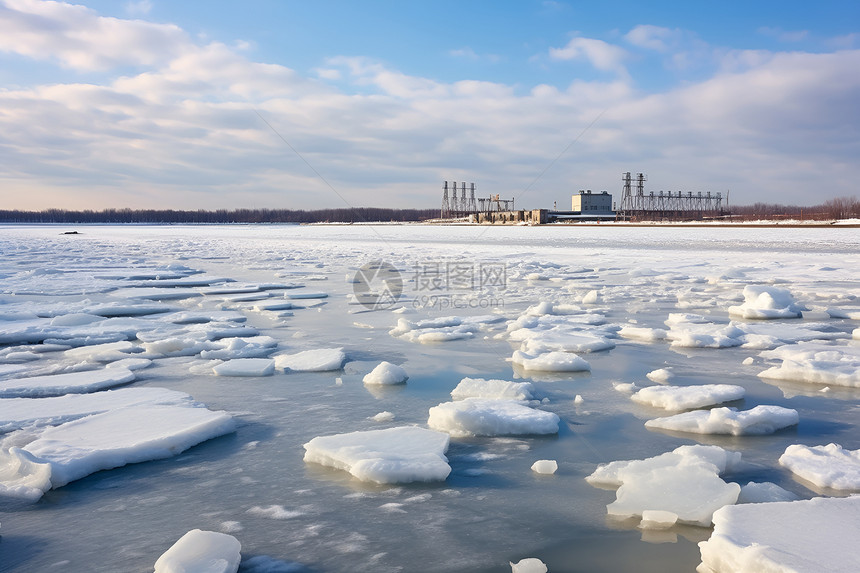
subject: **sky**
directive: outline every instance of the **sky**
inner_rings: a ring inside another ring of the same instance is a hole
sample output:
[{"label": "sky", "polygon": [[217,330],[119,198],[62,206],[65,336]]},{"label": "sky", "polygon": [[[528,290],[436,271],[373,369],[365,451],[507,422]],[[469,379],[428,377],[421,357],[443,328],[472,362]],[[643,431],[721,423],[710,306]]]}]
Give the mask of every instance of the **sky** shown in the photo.
[{"label": "sky", "polygon": [[37,0],[0,0],[0,209],[50,209],[161,208],[183,209],[392,207],[439,208],[443,182],[475,183],[479,198],[497,194],[523,208],[567,208],[578,189],[606,190],[620,201],[622,172],[646,173],[646,191],[721,192],[731,204],[776,203],[813,206],[838,197],[856,197],[860,171],[860,3],[855,0],[678,2],[523,0],[387,0],[117,1],[49,2]]}]

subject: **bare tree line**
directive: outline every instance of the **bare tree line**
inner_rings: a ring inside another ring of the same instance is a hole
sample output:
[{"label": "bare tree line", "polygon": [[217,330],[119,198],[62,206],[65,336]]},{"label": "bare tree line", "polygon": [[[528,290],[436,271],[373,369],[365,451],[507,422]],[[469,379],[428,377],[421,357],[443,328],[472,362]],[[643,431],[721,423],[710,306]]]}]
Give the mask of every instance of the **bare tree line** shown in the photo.
[{"label": "bare tree line", "polygon": [[733,220],[781,220],[785,219],[808,220],[835,220],[855,218],[860,218],[860,201],[855,197],[842,197],[829,200],[819,205],[809,206],[783,205],[757,202],[751,205],[737,206],[731,206],[727,211]]},{"label": "bare tree line", "polygon": [[[93,223],[182,224],[321,223],[411,222],[431,219],[439,217],[439,209],[342,208],[338,209],[296,210],[282,209],[186,210],[127,209],[81,210],[48,209],[39,211],[9,210],[0,210],[0,223]],[[799,206],[757,202],[751,205],[733,205],[722,213],[737,221],[762,220],[834,220],[860,218],[860,201],[855,197],[842,197],[828,200],[822,204],[813,206]]]},{"label": "bare tree line", "polygon": [[198,210],[194,211],[172,210],[126,209],[85,210],[77,211],[58,209],[48,209],[40,211],[0,210],[0,222],[13,223],[138,223],[148,224],[169,223],[214,224],[245,223],[313,223],[328,222],[355,223],[393,221],[397,222],[420,221],[439,216],[439,209],[344,208],[340,209],[300,210],[274,209]]}]

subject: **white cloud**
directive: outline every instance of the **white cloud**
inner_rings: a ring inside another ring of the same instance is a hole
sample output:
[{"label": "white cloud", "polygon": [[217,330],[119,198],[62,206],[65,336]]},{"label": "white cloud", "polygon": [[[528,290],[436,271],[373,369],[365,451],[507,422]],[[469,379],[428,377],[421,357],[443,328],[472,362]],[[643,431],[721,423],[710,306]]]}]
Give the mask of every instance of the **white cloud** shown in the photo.
[{"label": "white cloud", "polygon": [[151,0],[138,0],[136,1],[132,1],[126,2],[125,7],[127,13],[132,16],[141,16],[149,14],[153,8]]},{"label": "white cloud", "polygon": [[660,52],[667,52],[679,41],[683,34],[679,29],[672,29],[651,25],[638,25],[632,29],[624,36],[625,40],[632,45],[653,50]]},{"label": "white cloud", "polygon": [[549,53],[551,60],[585,60],[598,70],[614,72],[620,75],[626,75],[627,71],[623,63],[628,54],[624,49],[601,40],[597,39],[578,37],[573,37],[564,48],[550,48]]},{"label": "white cloud", "polygon": [[56,2],[41,2],[37,0],[7,0],[0,8],[0,51],[14,53],[40,60],[57,61],[64,67],[79,70],[105,70],[120,66],[150,66],[166,61],[190,47],[187,35],[177,26],[151,23],[139,20],[124,20],[100,16],[87,7]]},{"label": "white cloud", "polygon": [[[259,117],[258,112],[354,206],[436,207],[441,180],[477,181],[480,194],[517,195],[520,207],[547,206],[578,188],[619,190],[619,172],[645,170],[655,189],[716,191],[731,187],[734,201],[819,202],[831,196],[854,195],[860,152],[860,76],[860,50],[820,54],[737,51],[726,54],[721,68],[707,80],[654,94],[642,94],[622,71],[627,52],[598,40],[575,38],[556,57],[578,58],[616,74],[605,81],[576,80],[562,87],[545,84],[525,87],[475,80],[447,82],[411,75],[369,58],[338,57],[322,63],[312,79],[281,65],[253,61],[247,51],[219,43],[194,43],[179,29],[166,35],[171,46],[122,62],[140,65],[143,70],[118,70],[104,84],[62,83],[0,92],[0,181],[6,208],[123,207],[230,208],[252,206],[307,208],[341,206],[341,201]],[[58,61],[70,34],[64,9],[21,1],[42,20],[18,35],[16,53]],[[120,30],[138,30],[136,22],[114,20],[117,53],[143,48],[138,37]],[[85,31],[97,26],[101,16],[83,8],[75,17]],[[118,66],[99,48],[82,41],[78,51],[93,50],[95,60]],[[520,193],[570,144],[570,148],[524,197]],[[0,11],[0,26],[9,26],[6,12]]]}]

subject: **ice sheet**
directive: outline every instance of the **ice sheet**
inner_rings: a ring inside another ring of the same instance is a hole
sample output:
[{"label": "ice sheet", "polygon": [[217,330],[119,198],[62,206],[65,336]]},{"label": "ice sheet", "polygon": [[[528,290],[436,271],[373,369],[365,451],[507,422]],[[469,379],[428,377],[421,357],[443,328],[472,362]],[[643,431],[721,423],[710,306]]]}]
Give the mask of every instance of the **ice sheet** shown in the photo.
[{"label": "ice sheet", "polygon": [[224,533],[194,529],[185,534],[163,554],[155,562],[154,573],[237,573],[241,560],[241,545],[235,537]]},{"label": "ice sheet", "polygon": [[317,437],[304,445],[306,452],[304,458],[305,462],[311,462],[347,471],[360,480],[381,483],[398,483],[444,481],[451,470],[445,455],[449,442],[448,434],[416,427],[398,427],[393,428]]},{"label": "ice sheet", "polygon": [[429,414],[428,425],[432,428],[447,432],[455,437],[542,434],[557,434],[560,420],[556,414],[532,408],[510,400],[467,398],[460,401],[443,403],[430,409]]},{"label": "ice sheet", "polygon": [[745,394],[745,390],[742,386],[723,384],[705,384],[707,385],[683,386],[654,386],[640,389],[630,397],[633,401],[640,403],[669,410],[680,410],[704,407],[741,399]]},{"label": "ice sheet", "polygon": [[779,459],[779,463],[791,470],[794,474],[819,487],[846,490],[860,490],[860,449],[852,451],[844,448],[840,445],[832,443],[821,446],[808,446],[800,444],[789,445]]},{"label": "ice sheet", "polygon": [[125,368],[103,368],[105,369],[60,374],[9,379],[0,381],[0,398],[15,397],[39,397],[58,396],[71,393],[83,393],[92,392],[129,383],[135,379],[135,373]]},{"label": "ice sheet", "polygon": [[852,573],[857,570],[856,540],[860,537],[860,496],[844,498],[818,498],[798,501],[727,506],[714,513],[714,530],[709,540],[699,543],[705,573],[759,573],[764,571],[785,572],[807,572]]},{"label": "ice sheet", "polygon": [[798,424],[799,418],[796,410],[775,406],[759,405],[749,410],[739,411],[733,408],[724,407],[701,411],[686,412],[672,416],[648,420],[644,425],[650,429],[658,429],[701,434],[758,435],[773,433],[778,430]]}]

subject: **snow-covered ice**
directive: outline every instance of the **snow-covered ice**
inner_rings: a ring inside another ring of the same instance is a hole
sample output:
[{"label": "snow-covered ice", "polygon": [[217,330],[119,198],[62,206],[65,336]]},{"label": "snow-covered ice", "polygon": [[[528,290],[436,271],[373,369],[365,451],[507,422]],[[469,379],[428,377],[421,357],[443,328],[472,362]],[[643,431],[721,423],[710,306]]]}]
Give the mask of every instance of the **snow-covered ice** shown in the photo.
[{"label": "snow-covered ice", "polygon": [[812,383],[860,388],[860,345],[831,345],[820,343],[808,342],[782,346],[760,353],[761,358],[782,361],[778,366],[774,366],[758,374],[758,377],[781,380],[795,380]]},{"label": "snow-covered ice", "polygon": [[513,382],[504,380],[472,378],[466,378],[462,379],[455,388],[451,391],[451,395],[454,400],[461,400],[469,398],[503,399],[510,400],[525,401],[533,399],[534,385],[529,382]]},{"label": "snow-covered ice", "polygon": [[702,562],[701,573],[717,573],[804,572],[853,573],[857,571],[856,541],[860,536],[860,495],[846,498],[817,498],[797,501],[726,506],[713,513],[714,529],[709,539],[699,544]]},{"label": "snow-covered ice", "polygon": [[408,378],[408,374],[402,367],[386,361],[383,361],[374,368],[371,372],[364,376],[363,381],[365,384],[378,385],[391,385],[402,384],[406,382]]},{"label": "snow-covered ice", "polygon": [[303,445],[306,451],[303,460],[347,471],[360,480],[380,483],[398,483],[444,481],[450,473],[451,469],[445,456],[449,443],[449,434],[411,426],[365,431],[317,437]]},{"label": "snow-covered ice", "polygon": [[195,405],[192,397],[185,393],[169,389],[153,387],[129,387],[119,389],[83,394],[72,394],[54,397],[36,398],[12,398],[0,399],[0,433],[21,429],[26,427],[53,426],[91,415],[115,409],[142,404],[179,405]]},{"label": "snow-covered ice", "polygon": [[33,461],[50,464],[51,487],[56,488],[100,470],[116,468],[127,464],[171,457],[203,441],[235,431],[234,420],[224,412],[214,412],[205,408],[167,405],[136,405],[110,410],[45,429],[38,437],[21,448],[33,456]]},{"label": "snow-covered ice", "polygon": [[786,501],[792,501],[798,499],[797,495],[771,482],[749,482],[745,485],[742,485],[737,503],[760,503]]},{"label": "snow-covered ice", "polygon": [[129,383],[135,379],[135,373],[125,368],[102,368],[104,369],[59,374],[0,380],[0,398],[13,397],[37,397],[58,396],[71,393],[83,393],[92,392]]},{"label": "snow-covered ice", "polygon": [[512,400],[496,399],[468,398],[459,401],[443,403],[429,409],[428,425],[432,428],[450,433],[455,437],[513,435],[546,434],[554,434],[558,432],[559,418],[555,413],[535,409]]},{"label": "snow-covered ice", "polygon": [[741,399],[745,394],[745,390],[742,386],[723,384],[705,384],[707,385],[683,386],[655,386],[643,388],[632,395],[631,399],[638,403],[670,410],[680,410],[700,408]]},{"label": "snow-covered ice", "polygon": [[518,350],[513,353],[511,360],[512,363],[527,371],[554,372],[573,372],[590,371],[591,367],[587,361],[576,354],[559,351],[553,351],[535,355],[531,355]]},{"label": "snow-covered ice", "polygon": [[558,468],[557,460],[537,460],[531,467],[532,471],[539,474],[544,474],[548,475],[555,474]]},{"label": "snow-covered ice", "polygon": [[719,476],[740,462],[740,453],[727,451],[715,446],[681,446],[673,451],[654,457],[642,460],[618,461],[600,466],[585,479],[590,483],[617,486],[616,500],[607,506],[608,515],[620,517],[642,516],[644,511],[653,510],[667,511],[676,514],[679,522],[709,527],[713,512],[723,506],[736,503],[740,490],[740,485],[723,481]]},{"label": "snow-covered ice", "polygon": [[509,562],[512,573],[548,573],[548,568],[539,558],[525,558],[518,561],[517,563]]},{"label": "snow-covered ice", "polygon": [[275,362],[273,359],[261,358],[239,358],[226,361],[213,367],[214,374],[221,376],[243,377],[268,376],[274,374]]},{"label": "snow-covered ice", "polygon": [[860,449],[854,450],[845,449],[840,445],[831,443],[826,445],[816,446],[810,446],[795,444],[788,446],[779,459],[779,463],[786,467],[799,477],[819,487],[846,490],[855,490],[860,491]]},{"label": "snow-covered ice", "polygon": [[346,360],[346,355],[341,348],[331,348],[329,349],[317,349],[307,350],[292,354],[282,354],[274,356],[275,366],[279,370],[299,372],[315,372],[340,370]]},{"label": "snow-covered ice", "polygon": [[234,537],[224,533],[194,529],[186,533],[158,558],[154,567],[154,573],[237,573],[241,560],[241,543]]},{"label": "snow-covered ice", "polygon": [[728,309],[729,313],[747,319],[765,319],[800,318],[804,308],[796,303],[790,291],[784,288],[762,285],[748,285],[743,289],[744,303],[737,306],[733,306]]},{"label": "snow-covered ice", "polygon": [[658,429],[701,434],[758,435],[772,433],[780,429],[798,424],[799,418],[796,410],[776,406],[760,405],[748,410],[742,411],[732,408],[724,407],[686,412],[671,416],[648,420],[644,425],[650,429]]}]

